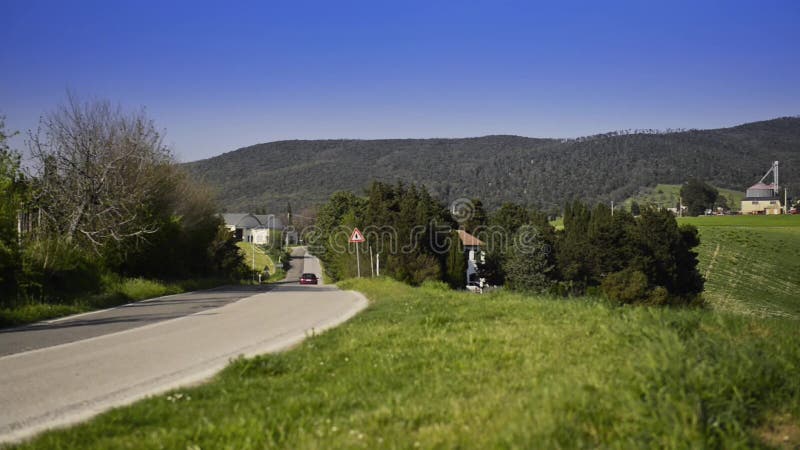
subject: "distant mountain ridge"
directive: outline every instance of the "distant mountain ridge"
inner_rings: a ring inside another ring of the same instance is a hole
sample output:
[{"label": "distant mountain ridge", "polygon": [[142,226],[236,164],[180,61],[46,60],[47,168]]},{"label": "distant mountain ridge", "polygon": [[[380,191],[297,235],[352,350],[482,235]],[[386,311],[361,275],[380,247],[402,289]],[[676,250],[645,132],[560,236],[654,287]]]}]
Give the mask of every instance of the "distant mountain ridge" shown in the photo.
[{"label": "distant mountain ridge", "polygon": [[464,197],[478,197],[491,209],[508,200],[548,210],[559,208],[566,200],[576,198],[588,201],[622,201],[645,187],[660,183],[677,184],[695,176],[723,188],[742,190],[759,180],[775,159],[781,162],[781,184],[789,183],[790,194],[800,192],[800,117],[786,117],[719,129],[664,132],[615,132],[575,139],[548,139],[501,135],[470,138],[431,139],[325,140],[278,141],[250,146],[207,159],[183,164],[189,172],[215,189],[221,204],[228,211],[252,211],[264,209],[271,212],[282,212],[290,201],[294,210],[324,202],[336,190],[349,190],[360,193],[373,180],[424,184],[434,196],[445,202]]}]

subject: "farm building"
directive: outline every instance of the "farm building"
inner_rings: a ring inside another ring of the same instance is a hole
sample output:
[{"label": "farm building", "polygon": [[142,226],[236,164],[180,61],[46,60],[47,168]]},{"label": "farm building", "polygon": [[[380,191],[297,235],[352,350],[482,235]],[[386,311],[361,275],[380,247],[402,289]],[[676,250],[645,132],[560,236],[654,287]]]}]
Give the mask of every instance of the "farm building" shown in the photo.
[{"label": "farm building", "polygon": [[284,228],[281,220],[273,215],[259,215],[244,213],[236,213],[234,214],[222,214],[223,219],[227,228],[234,233],[237,240],[259,244],[265,244],[269,243],[270,235],[270,230],[281,230]]},{"label": "farm building", "polygon": [[[741,213],[750,215],[757,214],[765,214],[770,215],[783,213],[783,207],[781,202],[779,185],[778,184],[778,161],[775,161],[772,167],[762,178],[759,182],[749,187],[746,191],[746,196],[741,203]],[[773,174],[773,183],[767,184],[763,181],[771,174]]]}]

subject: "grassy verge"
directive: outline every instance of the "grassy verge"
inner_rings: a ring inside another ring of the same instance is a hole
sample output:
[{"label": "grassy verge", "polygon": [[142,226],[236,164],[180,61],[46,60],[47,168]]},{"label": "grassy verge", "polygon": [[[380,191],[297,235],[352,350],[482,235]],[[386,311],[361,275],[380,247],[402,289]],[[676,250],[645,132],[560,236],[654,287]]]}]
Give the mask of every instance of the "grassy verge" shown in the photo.
[{"label": "grassy verge", "polygon": [[272,283],[276,282],[281,281],[286,277],[286,272],[283,268],[279,268],[272,272],[270,273],[270,277],[265,281],[268,283]]},{"label": "grassy verge", "polygon": [[132,279],[112,279],[105,281],[104,293],[77,298],[65,304],[32,303],[13,308],[6,308],[0,309],[0,328],[12,327],[79,313],[116,306],[127,303],[161,296],[210,288],[226,284],[230,284],[230,280],[218,279],[205,279],[187,280],[167,283],[156,280],[134,278]]},{"label": "grassy verge", "polygon": [[47,433],[19,448],[447,448],[616,447],[629,448],[748,447],[774,442],[776,430],[796,430],[800,411],[800,339],[797,320],[781,318],[764,319],[709,311],[611,307],[593,300],[554,300],[499,292],[482,296],[455,292],[435,283],[415,289],[389,280],[363,279],[342,283],[343,288],[362,290],[371,300],[370,308],[346,324],[309,340],[290,352],[235,361],[211,383],[159,396],[110,412],[75,428]]},{"label": "grassy verge", "polygon": [[238,245],[241,254],[243,255],[245,264],[248,268],[252,268],[254,266],[256,271],[261,272],[264,268],[268,269],[270,274],[275,273],[275,265],[270,257],[260,247],[244,242],[239,242]]},{"label": "grassy verge", "polygon": [[276,266],[273,257],[272,257],[260,247],[244,242],[239,242],[238,245],[243,256],[245,263],[248,267],[252,267],[255,260],[255,268],[257,271],[261,271],[266,267],[270,275],[268,279],[262,281],[269,283],[280,281],[284,279],[286,275],[286,271],[281,267]]}]

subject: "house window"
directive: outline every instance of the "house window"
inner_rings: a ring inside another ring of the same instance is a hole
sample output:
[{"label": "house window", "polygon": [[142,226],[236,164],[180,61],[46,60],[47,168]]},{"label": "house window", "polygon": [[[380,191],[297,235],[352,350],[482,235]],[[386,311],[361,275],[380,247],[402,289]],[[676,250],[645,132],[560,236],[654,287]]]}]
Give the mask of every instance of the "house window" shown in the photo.
[{"label": "house window", "polygon": [[770,205],[775,205],[776,203],[776,201],[770,201]]},{"label": "house window", "polygon": [[757,201],[752,201],[751,203],[754,205],[758,205],[760,203]]}]

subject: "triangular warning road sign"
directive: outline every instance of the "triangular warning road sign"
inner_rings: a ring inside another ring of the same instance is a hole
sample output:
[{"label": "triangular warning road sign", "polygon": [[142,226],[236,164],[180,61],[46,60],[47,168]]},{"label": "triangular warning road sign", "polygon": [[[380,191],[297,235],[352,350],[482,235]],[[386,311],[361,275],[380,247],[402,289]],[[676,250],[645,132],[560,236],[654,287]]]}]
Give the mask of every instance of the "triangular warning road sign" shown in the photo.
[{"label": "triangular warning road sign", "polygon": [[365,242],[365,239],[363,235],[358,228],[354,228],[349,240],[350,243],[358,243]]}]

